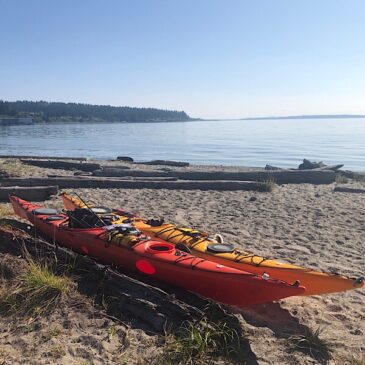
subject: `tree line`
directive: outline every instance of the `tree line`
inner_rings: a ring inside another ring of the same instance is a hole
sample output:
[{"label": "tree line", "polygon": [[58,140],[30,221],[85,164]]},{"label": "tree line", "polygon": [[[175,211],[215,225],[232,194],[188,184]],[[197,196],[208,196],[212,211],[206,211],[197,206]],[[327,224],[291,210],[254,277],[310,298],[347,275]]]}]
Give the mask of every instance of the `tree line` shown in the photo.
[{"label": "tree line", "polygon": [[149,121],[181,121],[188,120],[191,118],[183,111],[175,111],[152,108],[141,108],[122,106],[124,107],[118,107],[107,105],[96,105],[77,103],[47,102],[45,101],[19,101],[11,102],[0,100],[0,116],[33,116],[35,120],[48,121],[62,117],[66,117],[76,119],[95,119],[109,121],[142,122]]}]

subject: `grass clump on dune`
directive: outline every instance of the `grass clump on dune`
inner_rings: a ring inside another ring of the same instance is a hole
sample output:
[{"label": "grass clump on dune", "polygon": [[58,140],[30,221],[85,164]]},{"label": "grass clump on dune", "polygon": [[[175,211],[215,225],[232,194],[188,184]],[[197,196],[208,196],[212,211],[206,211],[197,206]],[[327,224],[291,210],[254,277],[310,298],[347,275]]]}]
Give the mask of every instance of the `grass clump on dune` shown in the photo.
[{"label": "grass clump on dune", "polygon": [[7,217],[5,216],[10,216],[14,215],[13,211],[10,206],[9,204],[0,204],[0,218]]},{"label": "grass clump on dune", "polygon": [[275,183],[274,180],[270,179],[263,181],[260,187],[260,191],[267,192],[271,192],[273,191],[275,187]]},{"label": "grass clump on dune", "polygon": [[42,308],[46,308],[62,296],[66,294],[71,290],[72,284],[71,278],[64,275],[56,275],[47,264],[40,265],[30,261],[29,269],[21,278],[24,290],[29,293],[30,298],[34,299],[34,304],[38,304]]},{"label": "grass clump on dune", "polygon": [[349,182],[348,178],[345,176],[340,174],[336,174],[336,183],[341,183],[345,184]]},{"label": "grass clump on dune", "polygon": [[237,358],[240,352],[240,341],[239,336],[236,331],[224,323],[211,323],[204,320],[197,323],[188,322],[183,325],[179,331],[173,335],[167,335],[166,347],[162,356],[162,363],[167,365],[170,364],[206,364],[213,358],[222,357],[232,359]]},{"label": "grass clump on dune", "polygon": [[37,264],[30,260],[27,269],[10,285],[3,285],[0,291],[0,314],[4,315],[16,313],[26,315],[35,315],[40,314],[46,311],[56,304],[62,297],[67,295],[72,289],[72,281],[70,277],[63,275],[56,275],[48,264]]},{"label": "grass clump on dune", "polygon": [[18,159],[7,159],[1,163],[0,166],[5,171],[9,174],[13,176],[21,176],[22,173],[24,169],[24,164]]},{"label": "grass clump on dune", "polygon": [[314,331],[308,328],[304,334],[290,336],[288,340],[290,344],[289,351],[291,352],[298,351],[307,354],[321,363],[327,363],[331,358],[332,344],[325,340],[320,337],[323,332],[322,328],[318,328]]}]

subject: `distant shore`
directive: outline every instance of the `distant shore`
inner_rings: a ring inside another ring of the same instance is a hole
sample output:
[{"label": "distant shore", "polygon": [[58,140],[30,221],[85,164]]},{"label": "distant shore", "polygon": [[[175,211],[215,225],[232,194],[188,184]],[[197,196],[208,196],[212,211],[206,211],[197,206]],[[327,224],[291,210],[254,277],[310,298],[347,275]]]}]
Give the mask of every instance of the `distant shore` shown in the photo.
[{"label": "distant shore", "polygon": [[199,120],[212,121],[217,121],[244,120],[282,120],[299,119],[297,120],[306,119],[360,119],[364,118],[365,120],[365,115],[343,114],[333,114],[325,115],[319,114],[321,115],[303,115],[281,116],[270,116],[254,117],[232,118],[208,118],[210,119],[205,118]]}]

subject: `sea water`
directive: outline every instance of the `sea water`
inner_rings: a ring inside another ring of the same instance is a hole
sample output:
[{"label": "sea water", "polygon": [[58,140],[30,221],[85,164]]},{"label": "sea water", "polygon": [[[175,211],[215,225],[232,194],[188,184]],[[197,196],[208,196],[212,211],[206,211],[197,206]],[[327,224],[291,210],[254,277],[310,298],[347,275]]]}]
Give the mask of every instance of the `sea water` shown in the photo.
[{"label": "sea water", "polygon": [[263,167],[267,164],[283,167],[297,167],[303,158],[333,164],[343,163],[347,169],[361,171],[365,170],[365,119],[350,119],[339,119],[229,120],[147,123],[57,123],[11,126],[0,126],[0,154],[83,157],[106,159],[121,156],[130,156],[139,161],[162,159],[185,161],[197,164],[213,164]]}]

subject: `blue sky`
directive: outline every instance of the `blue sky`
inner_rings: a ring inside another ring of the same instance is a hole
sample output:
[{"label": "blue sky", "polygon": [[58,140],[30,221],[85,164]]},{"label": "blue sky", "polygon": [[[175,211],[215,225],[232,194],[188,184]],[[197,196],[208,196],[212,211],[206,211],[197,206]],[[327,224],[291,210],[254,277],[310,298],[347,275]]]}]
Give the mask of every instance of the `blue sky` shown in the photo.
[{"label": "blue sky", "polygon": [[191,116],[207,118],[305,114],[365,113],[365,1],[361,0],[250,0],[98,0],[0,0],[0,100],[39,100],[154,107],[186,111]]}]

